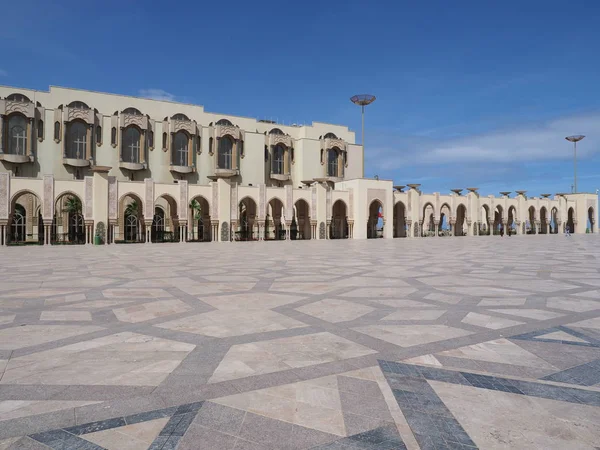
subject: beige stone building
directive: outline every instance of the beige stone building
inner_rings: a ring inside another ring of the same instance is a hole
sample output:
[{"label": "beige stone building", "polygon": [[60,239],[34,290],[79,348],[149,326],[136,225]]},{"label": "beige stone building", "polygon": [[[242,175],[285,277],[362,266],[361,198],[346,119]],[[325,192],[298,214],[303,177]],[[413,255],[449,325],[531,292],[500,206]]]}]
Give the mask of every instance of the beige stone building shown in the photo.
[{"label": "beige stone building", "polygon": [[248,118],[206,112],[202,106],[54,87],[47,92],[0,86],[0,244],[51,243],[91,243],[96,234],[106,243],[179,241],[184,242],[289,239],[336,239],[341,238],[454,236],[491,234],[510,229],[519,234],[546,234],[562,232],[567,227],[574,233],[596,232],[597,196],[593,194],[546,194],[528,199],[523,191],[501,193],[501,197],[480,197],[476,188],[456,189],[449,195],[421,193],[419,185],[393,186],[393,181],[364,179],[363,146],[355,144],[355,134],[346,127],[316,122],[309,126],[283,125]]}]

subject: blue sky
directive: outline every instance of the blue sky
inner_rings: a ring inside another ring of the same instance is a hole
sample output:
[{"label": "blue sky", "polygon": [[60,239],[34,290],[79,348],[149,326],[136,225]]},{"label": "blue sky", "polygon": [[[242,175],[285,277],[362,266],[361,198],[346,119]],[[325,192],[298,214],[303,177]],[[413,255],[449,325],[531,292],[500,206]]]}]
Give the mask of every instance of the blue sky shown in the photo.
[{"label": "blue sky", "polygon": [[483,2],[479,0],[406,2],[402,1],[205,2],[61,1],[59,6],[43,0],[3,4],[3,16],[19,20],[4,20],[0,28],[3,56],[0,60],[0,84],[42,89],[55,85],[134,95],[154,96],[204,105],[207,110],[275,120],[285,123],[308,123],[315,121],[346,124],[360,136],[360,111],[348,99],[355,93],[372,93],[378,100],[367,109],[366,128],[367,176],[378,175],[401,184],[420,182],[425,192],[448,192],[450,188],[478,186],[483,194],[527,188],[529,195],[570,191],[573,177],[572,147],[563,137],[570,134],[586,134],[578,149],[579,192],[600,189],[600,26],[600,2],[595,0]]}]

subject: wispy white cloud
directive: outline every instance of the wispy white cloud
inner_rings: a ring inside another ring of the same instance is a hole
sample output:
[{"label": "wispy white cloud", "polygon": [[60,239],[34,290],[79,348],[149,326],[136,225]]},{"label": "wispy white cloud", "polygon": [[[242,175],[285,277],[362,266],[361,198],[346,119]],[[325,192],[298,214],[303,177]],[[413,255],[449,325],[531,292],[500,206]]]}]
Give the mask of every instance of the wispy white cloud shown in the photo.
[{"label": "wispy white cloud", "polygon": [[155,100],[172,101],[176,101],[177,97],[173,94],[161,89],[149,88],[151,89],[140,89],[138,94],[142,97]]},{"label": "wispy white cloud", "polygon": [[0,76],[8,76],[8,72],[6,70],[0,69]]},{"label": "wispy white cloud", "polygon": [[592,137],[600,135],[600,112],[581,115],[567,116],[543,122],[507,129],[497,130],[480,134],[435,139],[422,136],[410,136],[395,134],[387,135],[384,142],[381,141],[366,151],[367,164],[377,170],[394,170],[407,165],[460,164],[475,164],[500,163],[506,164],[557,161],[572,158],[573,146],[563,138],[568,135],[583,134],[589,137],[578,146],[578,157],[585,158],[600,151],[600,141]]}]

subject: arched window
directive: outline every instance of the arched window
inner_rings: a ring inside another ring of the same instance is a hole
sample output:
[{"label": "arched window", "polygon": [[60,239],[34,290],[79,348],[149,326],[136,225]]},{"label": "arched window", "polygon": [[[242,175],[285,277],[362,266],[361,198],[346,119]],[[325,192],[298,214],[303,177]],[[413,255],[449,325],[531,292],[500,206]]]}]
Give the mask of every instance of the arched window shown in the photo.
[{"label": "arched window", "polygon": [[129,107],[131,108],[128,108],[123,111],[123,114],[134,115],[138,116],[142,116],[142,113],[138,110],[135,108]]},{"label": "arched window", "polygon": [[233,125],[229,120],[225,119],[222,119],[217,122],[216,121],[216,125],[222,125],[229,126],[233,126]]},{"label": "arched window", "polygon": [[24,103],[29,103],[30,101],[30,99],[26,96],[22,94],[20,94],[14,93],[16,94],[12,94],[7,97],[6,96],[6,100]]},{"label": "arched window", "polygon": [[280,174],[278,175],[284,174],[285,167],[284,163],[284,159],[285,151],[282,145],[278,145],[273,148],[272,169],[272,173],[275,174]]},{"label": "arched window", "polygon": [[54,139],[57,141],[61,140],[60,139],[60,122],[56,121],[54,124]]},{"label": "arched window", "polygon": [[227,136],[223,136],[219,141],[218,156],[218,167],[222,169],[232,169],[232,156],[233,142],[231,138]]},{"label": "arched window", "polygon": [[102,128],[101,126],[97,126],[96,129],[96,144],[99,145],[102,143]]},{"label": "arched window", "polygon": [[86,155],[87,133],[87,126],[81,122],[78,121],[70,123],[69,128],[67,146],[67,158],[78,159],[85,159]]},{"label": "arched window", "polygon": [[27,119],[20,115],[14,115],[9,118],[8,124],[9,136],[9,154],[20,155],[25,155],[27,150]]},{"label": "arched window", "polygon": [[277,128],[275,128],[273,129],[268,133],[271,134],[278,135],[282,135],[285,133],[281,132],[283,131]]},{"label": "arched window", "polygon": [[138,219],[135,215],[131,214],[126,216],[125,225],[125,241],[138,241]]},{"label": "arched window", "polygon": [[17,242],[22,242],[26,240],[26,212],[25,208],[21,205],[17,204],[15,207],[15,211],[12,222],[11,226],[12,236],[12,241]]},{"label": "arched window", "polygon": [[122,158],[124,162],[135,163],[139,163],[140,155],[140,132],[137,127],[133,126],[129,126],[123,133],[123,137]]},{"label": "arched window", "polygon": [[148,146],[152,148],[154,147],[154,132],[151,130],[149,130],[148,133]]},{"label": "arched window", "polygon": [[85,110],[90,109],[88,105],[80,101],[76,101],[69,104],[68,107],[74,109],[78,109]]},{"label": "arched window", "polygon": [[44,122],[41,120],[39,120],[38,123],[38,130],[37,128],[38,139],[43,139],[44,133]]},{"label": "arched window", "polygon": [[324,137],[324,139],[337,139],[337,136],[333,133],[327,133]]},{"label": "arched window", "polygon": [[85,243],[85,239],[84,222],[83,216],[79,213],[75,212],[71,212],[69,215],[68,233],[69,241],[72,242],[81,244]]},{"label": "arched window", "polygon": [[338,153],[337,149],[330,149],[329,151],[328,149],[328,154],[327,159],[328,157],[327,166],[327,175],[331,177],[337,177],[338,175]]},{"label": "arched window", "polygon": [[173,120],[188,121],[189,121],[189,118],[184,114],[179,113],[179,114],[174,115],[172,118]]},{"label": "arched window", "polygon": [[165,149],[167,148],[167,133],[165,132],[163,132],[162,139],[162,148]]},{"label": "arched window", "polygon": [[174,146],[172,150],[173,165],[182,166],[188,166],[188,153],[189,137],[184,131],[180,131],[175,134],[173,142]]},{"label": "arched window", "polygon": [[112,127],[111,132],[111,145],[116,146],[117,135],[117,131],[116,127]]}]

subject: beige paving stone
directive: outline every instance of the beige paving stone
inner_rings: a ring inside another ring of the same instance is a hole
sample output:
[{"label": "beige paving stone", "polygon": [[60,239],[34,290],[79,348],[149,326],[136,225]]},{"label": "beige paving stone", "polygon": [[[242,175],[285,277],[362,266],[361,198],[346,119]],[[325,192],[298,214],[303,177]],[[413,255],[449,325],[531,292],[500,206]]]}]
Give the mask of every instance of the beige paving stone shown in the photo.
[{"label": "beige paving stone", "polygon": [[565,314],[556,313],[555,312],[537,309],[491,309],[490,311],[504,314],[516,316],[538,320],[547,320],[555,318],[560,317]]},{"label": "beige paving stone", "polygon": [[80,290],[72,289],[45,289],[31,289],[19,290],[18,292],[4,293],[0,293],[0,298],[8,298],[12,299],[21,298],[41,298],[62,295],[70,294],[78,292]]},{"label": "beige paving stone", "polygon": [[221,338],[248,334],[304,327],[308,325],[270,310],[237,310],[219,310],[183,318],[156,325],[157,327]]},{"label": "beige paving stone", "polygon": [[317,430],[342,436],[346,436],[340,397],[335,376],[296,383],[253,391],[212,400],[216,403],[299,425]]},{"label": "beige paving stone", "polygon": [[0,325],[8,324],[13,322],[16,316],[17,315],[13,314],[11,315],[0,315]]},{"label": "beige paving stone", "polygon": [[108,450],[147,450],[148,448],[159,434],[170,419],[167,417],[111,429],[85,434],[81,437],[100,446]]},{"label": "beige paving stone", "polygon": [[554,308],[568,311],[579,312],[583,312],[595,310],[600,309],[600,302],[591,300],[577,299],[557,297],[547,299],[547,306],[550,308]]},{"label": "beige paving stone", "polygon": [[[203,296],[208,295],[232,293],[249,291],[255,286],[255,282],[218,283],[211,283],[195,283],[192,285],[178,285],[177,287],[184,292],[191,295]],[[204,297],[202,297],[203,301]]]},{"label": "beige paving stone", "polygon": [[392,313],[383,318],[382,320],[436,320],[446,312],[446,310],[432,309],[426,310],[400,310]]},{"label": "beige paving stone", "polygon": [[415,288],[407,287],[371,287],[367,288],[361,288],[355,289],[341,295],[344,297],[351,297],[366,298],[372,300],[377,297],[383,297],[398,298],[398,299],[411,294],[417,291]]},{"label": "beige paving stone", "polygon": [[24,325],[26,326],[13,327],[0,330],[0,350],[13,350],[54,341],[66,338],[102,330],[105,328],[89,325]]},{"label": "beige paving stone", "polygon": [[22,439],[22,437],[21,436],[17,436],[12,438],[0,440],[0,450],[11,450],[11,446],[13,446],[12,449],[16,448],[12,445],[17,443],[18,441]]},{"label": "beige paving stone", "polygon": [[353,328],[354,330],[402,347],[409,347],[473,334],[469,331],[444,325],[371,325],[369,326],[359,327]]},{"label": "beige paving stone", "polygon": [[444,293],[438,292],[434,292],[425,296],[424,298],[430,300],[438,301],[450,304],[456,304],[462,300],[462,297],[458,295],[452,295]]},{"label": "beige paving stone", "polygon": [[520,306],[524,305],[526,301],[526,297],[509,297],[507,298],[487,298],[480,301],[478,305],[481,306]]},{"label": "beige paving stone", "polygon": [[372,300],[376,303],[391,307],[396,308],[403,310],[406,308],[420,308],[418,309],[427,308],[435,308],[435,306],[413,300],[397,299],[379,299],[375,300]]},{"label": "beige paving stone", "polygon": [[495,287],[489,286],[489,281],[487,286],[472,286],[450,287],[444,287],[443,289],[449,292],[466,295],[480,297],[507,297],[512,296],[519,297],[532,295],[532,292]]},{"label": "beige paving stone", "polygon": [[62,304],[75,302],[79,301],[86,300],[86,297],[84,293],[78,293],[80,294],[65,295],[67,296],[49,298],[45,300],[44,304],[47,306],[60,305]]},{"label": "beige paving stone", "polygon": [[45,321],[91,321],[92,319],[91,313],[88,311],[70,311],[63,310],[59,311],[43,311],[40,316],[40,320]]},{"label": "beige paving stone", "polygon": [[164,300],[147,303],[128,306],[122,307],[124,308],[113,309],[113,312],[118,319],[123,322],[136,323],[184,312],[191,310],[192,308],[185,303],[179,300],[174,299],[172,300]]},{"label": "beige paving stone", "polygon": [[410,285],[404,281],[398,278],[369,277],[363,277],[352,277],[341,280],[336,281],[335,284],[339,287],[344,287],[359,286],[357,287],[369,286],[378,287],[383,286],[406,287],[410,287]]},{"label": "beige paving stone", "polygon": [[584,343],[588,343],[586,341],[563,331],[558,331],[536,336],[536,339],[545,339],[561,341],[575,342]]},{"label": "beige paving stone", "polygon": [[438,355],[477,360],[495,363],[499,363],[546,369],[556,369],[544,360],[520,347],[516,344],[503,338],[445,351],[436,354]]},{"label": "beige paving stone", "polygon": [[220,310],[239,311],[270,309],[296,302],[304,298],[300,296],[295,296],[283,294],[277,294],[260,292],[252,292],[252,293],[229,295],[225,295],[216,297],[205,297],[201,300]]},{"label": "beige paving stone", "polygon": [[156,386],[168,376],[195,347],[195,345],[129,332],[123,332],[112,335],[10,359],[0,383],[1,384],[110,385],[139,386]]},{"label": "beige paving stone", "polygon": [[119,300],[94,300],[86,301],[81,303],[65,305],[66,306],[59,306],[59,308],[64,309],[97,309],[110,307],[122,305],[131,303],[135,301],[131,299],[121,299]]},{"label": "beige paving stone", "polygon": [[569,324],[568,326],[573,327],[580,327],[585,328],[600,329],[600,317],[596,317],[596,318],[589,319]]},{"label": "beige paving stone", "polygon": [[373,350],[327,332],[284,338],[232,346],[210,378],[209,383],[213,383],[250,376],[297,368],[362,356],[375,353]]},{"label": "beige paving stone", "polygon": [[439,360],[430,354],[427,355],[423,355],[407,359],[402,361],[409,364],[426,365],[426,366],[443,367]]},{"label": "beige paving stone", "polygon": [[2,421],[35,415],[83,406],[93,404],[102,403],[99,401],[73,401],[51,400],[36,401],[34,400],[0,400],[0,421]]},{"label": "beige paving stone", "polygon": [[490,316],[488,315],[471,312],[469,312],[461,322],[464,323],[491,329],[500,329],[517,325],[523,324],[524,323],[508,319]]},{"label": "beige paving stone", "polygon": [[328,322],[335,323],[354,320],[375,310],[374,309],[364,305],[337,299],[325,299],[320,301],[302,306],[303,307],[295,308],[299,311]]},{"label": "beige paving stone", "polygon": [[479,448],[510,449],[546,449],[550,450],[579,449],[593,449],[600,444],[600,436],[597,425],[600,421],[600,409],[591,406],[560,402],[556,400],[528,397],[522,395],[445,383],[430,380],[430,384]]},{"label": "beige paving stone", "polygon": [[327,282],[317,283],[299,283],[280,281],[275,281],[270,288],[269,291],[275,291],[291,293],[317,295],[324,294],[341,288],[339,287]]},{"label": "beige paving stone", "polygon": [[140,298],[144,299],[153,298],[168,298],[173,297],[168,292],[162,289],[142,289],[144,288],[128,289],[117,288],[113,289],[106,289],[102,291],[103,296],[110,299],[115,298]]}]

